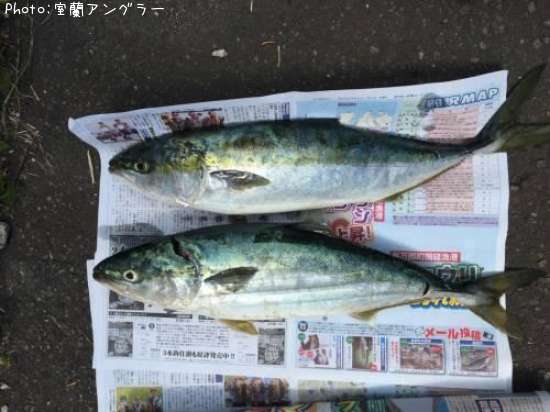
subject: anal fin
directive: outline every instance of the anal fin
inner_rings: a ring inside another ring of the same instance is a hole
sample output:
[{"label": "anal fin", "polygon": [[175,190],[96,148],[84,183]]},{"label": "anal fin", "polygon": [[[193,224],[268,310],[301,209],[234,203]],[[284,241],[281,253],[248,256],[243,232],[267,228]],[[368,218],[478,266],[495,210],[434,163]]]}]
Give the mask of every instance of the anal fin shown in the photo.
[{"label": "anal fin", "polygon": [[396,307],[403,306],[420,302],[426,299],[425,296],[417,299],[412,299],[412,300],[386,306],[365,311],[353,313],[349,315],[355,319],[370,322],[375,318],[378,313],[384,310]]},{"label": "anal fin", "polygon": [[218,319],[218,321],[233,330],[250,335],[258,335],[258,332],[253,322],[242,320],[238,320]]},{"label": "anal fin", "polygon": [[358,320],[365,321],[370,323],[375,318],[378,313],[379,312],[384,310],[387,308],[381,308],[377,309],[349,314],[352,317]]}]

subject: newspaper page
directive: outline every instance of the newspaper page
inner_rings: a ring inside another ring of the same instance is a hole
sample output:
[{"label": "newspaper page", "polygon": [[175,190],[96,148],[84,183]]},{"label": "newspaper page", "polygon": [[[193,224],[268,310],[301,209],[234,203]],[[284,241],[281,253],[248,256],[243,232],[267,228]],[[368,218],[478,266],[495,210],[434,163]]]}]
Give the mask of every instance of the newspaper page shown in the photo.
[{"label": "newspaper page", "polygon": [[371,391],[365,384],[350,382],[329,381],[317,386],[323,393],[313,398],[307,392],[293,390],[292,378],[268,378],[174,371],[168,372],[148,370],[112,370],[103,369],[97,371],[98,405],[100,411],[139,411],[143,405],[145,410],[170,412],[187,411],[219,411],[228,410],[285,412],[358,411],[416,412],[420,411],[463,412],[495,411],[504,412],[550,412],[550,395],[546,392],[507,394],[491,391],[475,391],[459,388],[440,388],[402,385],[397,387],[398,391],[377,390]]},{"label": "newspaper page", "polygon": [[[233,331],[202,314],[170,312],[156,306],[133,301],[104,288],[89,278],[90,297],[94,337],[94,367],[103,370],[168,370],[267,379],[293,378],[288,387],[294,391],[324,382],[356,382],[372,390],[394,390],[405,385],[510,391],[512,365],[507,337],[465,309],[452,298],[380,311],[373,323],[360,322],[348,316],[292,319],[255,323],[260,335],[250,336]],[[230,223],[233,218],[195,210],[149,198],[108,172],[108,159],[130,145],[168,133],[199,127],[252,121],[309,118],[338,118],[344,124],[445,141],[458,141],[474,137],[505,99],[507,71],[500,71],[456,81],[393,88],[312,92],[292,92],[261,97],[179,105],[112,114],[93,115],[69,121],[69,130],[98,150],[101,160],[101,171],[97,250],[93,264],[123,249],[156,239],[160,236],[203,226]],[[506,154],[476,156],[426,183],[389,201],[348,205],[324,210],[247,217],[247,221],[318,221],[327,224],[335,235],[427,267],[449,283],[473,280],[504,268],[504,248],[507,230],[508,184]]]}]

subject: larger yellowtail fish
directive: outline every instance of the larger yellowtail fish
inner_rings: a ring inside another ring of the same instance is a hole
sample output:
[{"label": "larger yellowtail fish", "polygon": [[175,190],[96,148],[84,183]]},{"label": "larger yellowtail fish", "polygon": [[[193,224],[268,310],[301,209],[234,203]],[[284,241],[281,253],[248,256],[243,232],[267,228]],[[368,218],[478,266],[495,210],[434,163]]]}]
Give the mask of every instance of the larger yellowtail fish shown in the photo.
[{"label": "larger yellowtail fish", "polygon": [[168,309],[199,313],[221,320],[232,327],[250,333],[255,333],[255,327],[249,320],[276,319],[289,317],[349,314],[361,319],[368,319],[381,309],[445,297],[452,297],[488,322],[516,337],[519,333],[508,320],[505,311],[498,305],[498,298],[504,293],[525,285],[546,274],[538,270],[520,269],[501,273],[461,287],[446,285],[427,270],[383,253],[360,247],[320,233],[303,230],[299,227],[268,224],[241,224],[212,227],[166,237],[158,242],[137,247],[117,254],[99,263],[93,270],[93,277],[118,293],[139,301],[157,304]]},{"label": "larger yellowtail fish", "polygon": [[152,197],[174,201],[199,209],[228,214],[248,214],[280,212],[324,208],[349,203],[381,200],[412,188],[451,168],[472,154],[501,152],[513,147],[541,143],[550,141],[550,126],[515,124],[516,111],[537,83],[544,66],[539,66],[529,72],[519,84],[514,87],[505,103],[482,130],[477,139],[465,144],[445,144],[423,141],[397,135],[347,127],[334,120],[311,120],[251,123],[214,130],[202,130],[162,137],[139,143],[116,155],[110,162],[110,171],[123,177]]}]

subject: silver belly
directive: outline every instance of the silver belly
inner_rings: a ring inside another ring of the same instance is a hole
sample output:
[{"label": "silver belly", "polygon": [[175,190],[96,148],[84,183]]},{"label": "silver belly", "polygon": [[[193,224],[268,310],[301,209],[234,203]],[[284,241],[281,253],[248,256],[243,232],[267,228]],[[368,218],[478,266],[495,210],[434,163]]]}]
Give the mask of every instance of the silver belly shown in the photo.
[{"label": "silver belly", "polygon": [[342,204],[381,200],[411,188],[425,181],[460,162],[463,158],[451,158],[425,164],[376,165],[362,166],[279,166],[273,169],[246,170],[271,180],[268,185],[238,190],[232,189],[219,180],[208,178],[204,190],[190,206],[200,209],[229,214],[244,214],[271,213],[300,210],[306,210],[337,206]]}]

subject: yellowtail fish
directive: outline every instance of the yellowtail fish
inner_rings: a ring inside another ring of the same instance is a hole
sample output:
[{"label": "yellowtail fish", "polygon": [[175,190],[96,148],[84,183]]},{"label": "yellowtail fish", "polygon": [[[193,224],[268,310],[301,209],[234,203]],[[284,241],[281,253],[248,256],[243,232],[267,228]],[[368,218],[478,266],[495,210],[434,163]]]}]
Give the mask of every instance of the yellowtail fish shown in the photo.
[{"label": "yellowtail fish", "polygon": [[486,321],[516,337],[519,333],[498,303],[498,298],[504,293],[525,285],[546,274],[535,269],[520,269],[504,272],[468,285],[458,287],[445,284],[425,269],[391,256],[296,226],[269,224],[236,224],[206,228],[166,237],[158,242],[144,245],[119,253],[99,263],[93,270],[94,278],[118,293],[139,301],[157,304],[167,309],[200,313],[223,321],[232,327],[250,333],[256,333],[251,320],[266,320],[300,316],[316,316],[350,314],[360,319],[368,319],[382,309],[419,302],[426,299],[453,297]]},{"label": "yellowtail fish", "polygon": [[455,166],[471,155],[506,151],[512,147],[550,142],[550,126],[516,124],[516,111],[533,89],[541,75],[544,65],[532,70],[513,88],[504,104],[472,142],[464,144],[447,144],[423,141],[398,135],[358,129],[340,124],[337,120],[306,120],[250,123],[213,130],[201,130],[161,137],[136,144],[112,158],[109,169],[152,197],[180,203],[198,209],[227,214],[248,214],[282,212],[324,208],[343,204],[382,200],[412,188]]}]

